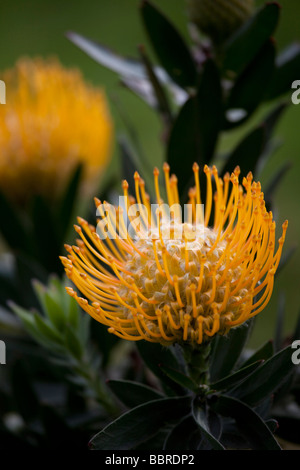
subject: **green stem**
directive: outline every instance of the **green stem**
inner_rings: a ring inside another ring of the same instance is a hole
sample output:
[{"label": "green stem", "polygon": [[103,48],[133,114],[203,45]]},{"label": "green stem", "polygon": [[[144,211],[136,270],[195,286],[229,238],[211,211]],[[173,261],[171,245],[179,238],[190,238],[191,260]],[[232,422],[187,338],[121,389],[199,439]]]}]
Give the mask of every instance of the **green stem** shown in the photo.
[{"label": "green stem", "polygon": [[199,386],[204,385],[208,385],[209,381],[209,359],[211,348],[210,341],[209,343],[200,345],[199,347],[195,348],[185,345],[183,348],[184,355],[190,376]]},{"label": "green stem", "polygon": [[108,390],[98,374],[98,371],[93,369],[90,365],[88,358],[84,358],[77,361],[76,368],[77,374],[79,374],[86,380],[88,384],[88,388],[93,391],[95,398],[98,402],[100,404],[111,414],[116,414],[118,410],[116,405],[112,399],[110,395],[110,391]]}]

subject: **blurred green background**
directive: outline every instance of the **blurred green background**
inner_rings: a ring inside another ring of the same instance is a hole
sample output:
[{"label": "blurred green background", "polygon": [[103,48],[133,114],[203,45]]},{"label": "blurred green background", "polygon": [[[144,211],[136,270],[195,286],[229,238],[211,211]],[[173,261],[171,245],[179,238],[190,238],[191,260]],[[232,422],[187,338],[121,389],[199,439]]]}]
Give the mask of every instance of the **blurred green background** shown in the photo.
[{"label": "blurred green background", "polygon": [[[73,45],[65,36],[66,31],[74,31],[103,43],[121,54],[137,57],[137,46],[144,43],[151,57],[151,49],[144,32],[139,15],[139,0],[88,0],[84,1],[34,0],[29,1],[17,0],[2,0],[0,8],[1,51],[0,58],[0,70],[10,67],[21,56],[57,56],[64,65],[79,67],[87,80],[104,88],[108,95],[117,133],[123,132],[122,122],[114,103],[116,99],[120,101],[136,128],[146,154],[154,165],[160,165],[164,157],[160,137],[161,128],[156,115],[136,97],[119,85],[116,75],[100,66]],[[298,212],[300,189],[299,177],[300,171],[300,162],[298,134],[300,119],[300,106],[291,105],[277,127],[276,138],[283,142],[263,169],[260,178],[263,185],[269,177],[284,161],[289,160],[293,165],[277,193],[276,201],[277,239],[280,235],[282,222],[286,219],[290,220],[285,250],[299,241],[300,223]],[[294,325],[300,306],[300,247],[289,263],[277,277],[272,300],[264,313],[259,316],[254,333],[253,342],[255,346],[272,337],[279,295],[283,292],[286,299],[286,322],[284,327],[287,334]],[[282,18],[275,37],[279,50],[289,43],[300,39],[299,21],[300,9],[300,0],[282,0]],[[158,0],[154,2],[173,20],[184,36],[188,37],[185,0]],[[232,146],[236,139],[246,130],[242,128],[228,138],[225,134],[220,146],[225,149]],[[267,109],[262,109],[246,127],[251,127]],[[118,157],[118,149],[115,145],[114,162]],[[300,79],[300,72],[294,79]],[[257,5],[264,3],[258,0]],[[285,98],[290,101],[290,95]]]}]

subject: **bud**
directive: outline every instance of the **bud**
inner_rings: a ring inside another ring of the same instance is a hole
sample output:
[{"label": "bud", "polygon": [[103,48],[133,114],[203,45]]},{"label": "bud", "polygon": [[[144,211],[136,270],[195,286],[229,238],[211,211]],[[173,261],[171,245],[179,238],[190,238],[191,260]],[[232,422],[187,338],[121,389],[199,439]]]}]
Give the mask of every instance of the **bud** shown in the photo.
[{"label": "bud", "polygon": [[254,6],[254,0],[187,0],[188,10],[188,14],[190,21],[194,23],[201,31],[212,39],[214,43],[219,44],[221,43],[233,34],[252,14]]}]

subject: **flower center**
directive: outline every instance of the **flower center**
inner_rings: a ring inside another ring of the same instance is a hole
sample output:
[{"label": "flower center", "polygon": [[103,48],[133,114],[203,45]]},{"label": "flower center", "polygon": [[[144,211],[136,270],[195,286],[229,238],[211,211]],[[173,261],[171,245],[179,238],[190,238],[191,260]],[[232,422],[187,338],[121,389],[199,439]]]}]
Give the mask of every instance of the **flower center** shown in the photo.
[{"label": "flower center", "polygon": [[[165,340],[168,344],[168,337],[176,337],[178,341],[189,341],[193,343],[199,343],[199,335],[209,336],[218,315],[218,329],[220,334],[225,334],[227,330],[224,322],[236,316],[241,307],[239,301],[247,295],[247,289],[237,290],[234,295],[230,295],[230,291],[237,285],[241,277],[242,269],[234,264],[234,260],[226,250],[227,242],[223,241],[218,242],[218,232],[203,225],[180,224],[175,222],[164,223],[158,228],[151,229],[135,242],[137,250],[129,254],[124,266],[127,273],[132,274],[124,274],[125,285],[120,289],[120,297],[125,300],[128,307],[124,306],[122,312],[123,318],[132,319],[138,312],[145,325],[145,330],[151,330],[151,335],[156,334],[162,337],[161,330],[165,332]],[[131,286],[136,286],[134,291]]]}]

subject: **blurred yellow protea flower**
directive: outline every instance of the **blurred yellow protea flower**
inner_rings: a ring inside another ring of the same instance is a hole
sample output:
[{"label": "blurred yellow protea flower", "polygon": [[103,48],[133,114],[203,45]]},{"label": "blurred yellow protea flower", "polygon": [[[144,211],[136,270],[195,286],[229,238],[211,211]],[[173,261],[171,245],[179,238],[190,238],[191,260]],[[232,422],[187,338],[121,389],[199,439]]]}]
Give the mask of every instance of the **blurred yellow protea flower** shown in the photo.
[{"label": "blurred yellow protea flower", "polygon": [[201,31],[209,36],[217,43],[219,43],[225,40],[232,34],[249,18],[253,11],[254,5],[254,0],[187,0],[189,19],[198,26]]},{"label": "blurred yellow protea flower", "polygon": [[[69,255],[61,258],[68,276],[84,295],[80,298],[72,288],[66,288],[85,311],[98,321],[109,327],[108,331],[127,340],[145,340],[169,345],[175,342],[189,343],[193,348],[207,341],[217,333],[222,335],[261,312],[269,302],[272,292],[275,274],[280,260],[288,222],[283,223],[283,232],[275,251],[275,223],[271,212],[267,211],[260,183],[254,182],[251,172],[239,183],[239,167],[231,175],[227,174],[221,179],[216,168],[204,167],[207,183],[205,211],[197,211],[201,204],[199,166],[194,164],[195,187],[190,189],[186,221],[182,222],[175,174],[170,177],[169,166],[164,164],[164,173],[168,205],[162,202],[158,180],[159,171],[155,168],[154,176],[157,204],[154,218],[144,182],[139,175],[135,174],[135,198],[128,196],[128,183],[123,181],[124,198],[126,211],[95,200],[99,217],[97,229],[81,218],[75,228],[80,237],[76,246],[65,245]],[[208,227],[211,218],[215,219],[213,225]]]},{"label": "blurred yellow protea flower", "polygon": [[0,188],[10,199],[22,203],[35,194],[42,194],[50,199],[58,195],[76,165],[82,162],[85,166],[85,179],[89,184],[97,180],[110,158],[113,128],[105,95],[102,91],[86,84],[78,70],[65,68],[55,59],[33,59],[21,58],[14,67],[2,73],[1,78],[5,81],[7,91],[6,104],[0,107]]}]

